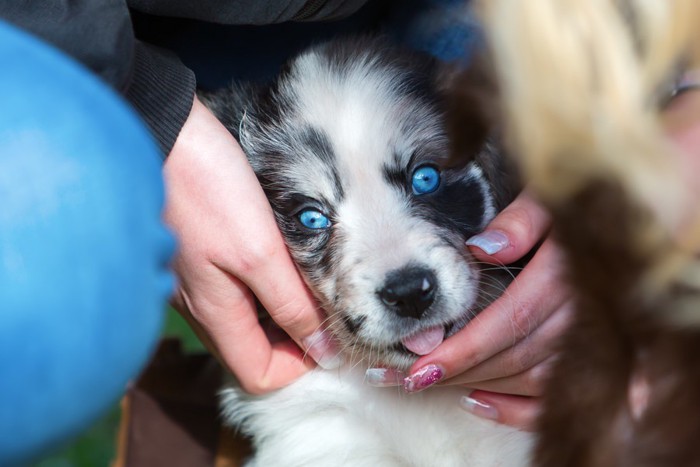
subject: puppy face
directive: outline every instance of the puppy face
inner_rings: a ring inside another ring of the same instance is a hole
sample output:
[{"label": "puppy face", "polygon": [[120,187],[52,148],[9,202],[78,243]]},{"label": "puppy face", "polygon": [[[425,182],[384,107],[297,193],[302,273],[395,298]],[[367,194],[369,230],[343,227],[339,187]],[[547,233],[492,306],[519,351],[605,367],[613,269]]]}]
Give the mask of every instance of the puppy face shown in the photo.
[{"label": "puppy face", "polygon": [[268,196],[294,260],[329,316],[327,324],[352,360],[404,368],[462,326],[475,314],[481,274],[464,245],[465,239],[481,230],[496,212],[491,189],[476,159],[459,168],[445,168],[449,150],[434,65],[425,59],[389,51],[371,41],[333,43],[313,49],[294,60],[278,82],[255,98],[246,108],[238,129],[240,140]]}]

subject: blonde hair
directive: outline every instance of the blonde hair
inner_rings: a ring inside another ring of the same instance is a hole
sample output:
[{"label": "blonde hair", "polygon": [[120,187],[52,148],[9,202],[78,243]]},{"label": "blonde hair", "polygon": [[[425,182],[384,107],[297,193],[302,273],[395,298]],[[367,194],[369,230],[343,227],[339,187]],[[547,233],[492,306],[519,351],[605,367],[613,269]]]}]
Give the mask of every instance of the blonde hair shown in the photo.
[{"label": "blonde hair", "polygon": [[[699,222],[678,241],[677,231],[687,219],[687,205],[699,202],[689,198],[689,191],[681,182],[680,170],[660,123],[658,102],[664,89],[668,89],[680,67],[699,66],[700,0],[484,0],[479,5],[492,51],[499,80],[511,146],[517,154],[528,186],[549,206],[560,205],[594,180],[616,180],[634,204],[650,210],[656,222],[644,228],[633,241],[641,253],[665,249],[664,260],[656,263],[647,276],[643,288],[658,290],[681,280],[700,286],[700,267],[694,257],[700,245]],[[700,311],[690,312],[693,322],[700,323]]]}]

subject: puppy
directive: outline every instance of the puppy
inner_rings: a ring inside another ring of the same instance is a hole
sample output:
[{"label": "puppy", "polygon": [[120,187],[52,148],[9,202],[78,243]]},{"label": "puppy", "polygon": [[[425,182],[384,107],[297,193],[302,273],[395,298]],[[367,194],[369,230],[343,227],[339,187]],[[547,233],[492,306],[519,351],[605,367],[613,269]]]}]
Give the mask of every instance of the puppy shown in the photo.
[{"label": "puppy", "polygon": [[[328,316],[326,324],[340,346],[345,364],[337,370],[314,370],[291,385],[266,396],[250,396],[234,385],[221,392],[224,420],[251,437],[256,451],[248,466],[515,466],[528,464],[529,435],[470,415],[457,408],[465,388],[444,386],[409,396],[397,388],[375,388],[364,383],[366,368],[379,366],[407,370],[419,356],[430,352],[446,338],[461,328],[504,288],[496,273],[482,270],[465,248],[465,240],[482,229],[510,199],[514,191],[503,181],[509,179],[497,145],[486,138],[488,131],[475,132],[474,150],[459,167],[448,167],[449,145],[444,118],[447,103],[443,85],[447,75],[428,57],[399,50],[381,38],[354,38],[318,45],[294,58],[272,85],[260,88],[241,84],[202,99],[240,142],[267,195],[295,263]],[[474,128],[485,128],[476,110]]]}]

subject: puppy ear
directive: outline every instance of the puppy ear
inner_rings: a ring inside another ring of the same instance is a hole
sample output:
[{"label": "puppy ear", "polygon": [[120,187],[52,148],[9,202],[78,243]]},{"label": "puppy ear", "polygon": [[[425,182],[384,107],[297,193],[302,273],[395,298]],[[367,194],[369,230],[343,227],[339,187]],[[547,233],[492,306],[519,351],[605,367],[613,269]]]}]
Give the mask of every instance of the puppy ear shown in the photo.
[{"label": "puppy ear", "polygon": [[446,127],[450,141],[450,153],[445,167],[458,168],[474,162],[482,169],[486,178],[493,189],[497,209],[502,209],[513,200],[522,187],[520,175],[514,160],[507,154],[502,143],[501,126],[501,107],[495,71],[495,67],[486,53],[482,52],[474,55],[467,67],[454,68],[443,72],[443,82],[441,90],[444,96],[446,116]]},{"label": "puppy ear", "polygon": [[448,166],[462,166],[474,160],[490,137],[494,135],[498,127],[498,117],[499,109],[497,83],[494,66],[484,53],[479,53],[474,55],[467,66],[455,67],[442,73],[443,85],[440,86],[446,97],[446,127],[451,140],[450,155],[448,162]]},{"label": "puppy ear", "polygon": [[241,122],[247,112],[253,111],[255,104],[260,98],[262,94],[262,87],[255,84],[249,83],[232,82],[228,87],[223,88],[213,91],[198,91],[197,95],[201,102],[214,114],[236,139],[240,142],[240,128]]}]

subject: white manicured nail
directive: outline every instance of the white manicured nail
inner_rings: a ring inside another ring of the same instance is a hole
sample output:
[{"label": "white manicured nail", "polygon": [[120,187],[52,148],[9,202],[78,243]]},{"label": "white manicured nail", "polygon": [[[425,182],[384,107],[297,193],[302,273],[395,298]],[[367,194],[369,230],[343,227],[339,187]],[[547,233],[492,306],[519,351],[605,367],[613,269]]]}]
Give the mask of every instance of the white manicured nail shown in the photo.
[{"label": "white manicured nail", "polygon": [[323,330],[318,330],[303,340],[302,344],[308,355],[320,366],[324,369],[329,370],[339,368],[343,363],[343,359],[336,345],[327,332]]},{"label": "white manicured nail", "polygon": [[365,382],[371,386],[380,387],[389,387],[402,386],[404,383],[405,374],[397,370],[385,368],[371,368],[366,371],[366,375]]},{"label": "white manicured nail", "polygon": [[466,244],[470,246],[474,246],[482,250],[488,255],[492,255],[501,251],[509,245],[509,239],[503,232],[495,230],[483,232],[472,237],[467,240]]},{"label": "white manicured nail", "polygon": [[460,401],[461,407],[467,411],[479,417],[491,420],[497,420],[499,416],[499,412],[496,408],[485,402],[468,396],[463,396]]}]

